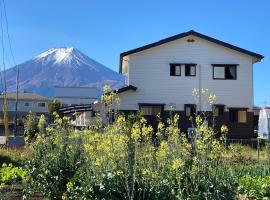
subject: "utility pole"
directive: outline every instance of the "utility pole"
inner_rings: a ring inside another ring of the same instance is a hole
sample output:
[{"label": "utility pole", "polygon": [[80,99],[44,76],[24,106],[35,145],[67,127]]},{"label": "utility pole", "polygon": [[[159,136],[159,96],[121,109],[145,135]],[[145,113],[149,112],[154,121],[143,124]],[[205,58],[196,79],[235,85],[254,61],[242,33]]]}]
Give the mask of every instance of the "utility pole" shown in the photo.
[{"label": "utility pole", "polygon": [[16,76],[16,95],[15,110],[15,120],[14,118],[15,124],[15,131],[14,133],[16,137],[17,135],[17,131],[18,133],[17,126],[17,121],[18,115],[17,117],[18,105],[18,96],[19,80],[19,67],[17,64],[16,69],[17,70],[16,73],[17,71]]},{"label": "utility pole", "polygon": [[6,71],[4,71],[4,91],[3,98],[4,96],[3,102],[4,100],[3,104],[4,120],[4,125],[6,140],[6,146],[10,145],[9,144],[9,122],[8,118],[7,105],[7,91],[6,76]]}]

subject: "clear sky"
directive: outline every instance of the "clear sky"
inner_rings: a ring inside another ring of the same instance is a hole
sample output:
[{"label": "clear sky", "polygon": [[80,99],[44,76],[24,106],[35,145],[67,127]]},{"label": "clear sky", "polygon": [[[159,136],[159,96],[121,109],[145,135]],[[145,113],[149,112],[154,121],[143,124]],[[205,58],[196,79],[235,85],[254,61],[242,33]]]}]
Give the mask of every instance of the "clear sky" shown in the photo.
[{"label": "clear sky", "polygon": [[264,101],[270,102],[270,75],[270,0],[206,0],[202,1],[198,0],[5,0],[13,49],[17,64],[27,60],[42,52],[52,47],[73,46],[95,60],[118,72],[119,58],[120,53],[179,33],[188,31],[192,29],[196,31],[235,45],[261,54],[265,56],[263,61],[254,65],[254,82],[255,104],[262,106]]}]

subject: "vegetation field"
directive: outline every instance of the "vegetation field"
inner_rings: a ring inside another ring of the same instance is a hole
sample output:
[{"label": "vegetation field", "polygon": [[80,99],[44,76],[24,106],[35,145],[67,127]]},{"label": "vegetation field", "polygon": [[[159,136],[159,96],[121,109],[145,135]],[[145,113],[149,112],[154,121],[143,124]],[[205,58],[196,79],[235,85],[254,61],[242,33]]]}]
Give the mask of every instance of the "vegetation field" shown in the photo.
[{"label": "vegetation field", "polygon": [[[172,114],[166,123],[162,122],[157,115],[158,127],[154,130],[141,114],[125,116],[115,112],[117,104],[117,94],[105,93],[102,98],[107,115],[106,126],[99,115],[84,131],[77,131],[69,125],[69,120],[56,114],[54,116],[54,125],[45,127],[44,118],[38,123],[33,122],[34,118],[30,115],[25,132],[27,144],[24,148],[16,149],[0,149],[0,189],[1,199],[20,198],[31,199],[92,199],[127,200],[168,199],[172,200],[183,199],[270,199],[270,179],[269,148],[267,143],[260,150],[260,161],[257,160],[257,150],[243,144],[228,144],[226,137],[228,129],[225,125],[217,132],[213,127],[207,126],[208,116],[198,114],[192,119],[195,132],[189,137],[178,128],[179,116]],[[212,104],[215,96],[206,94]]]}]

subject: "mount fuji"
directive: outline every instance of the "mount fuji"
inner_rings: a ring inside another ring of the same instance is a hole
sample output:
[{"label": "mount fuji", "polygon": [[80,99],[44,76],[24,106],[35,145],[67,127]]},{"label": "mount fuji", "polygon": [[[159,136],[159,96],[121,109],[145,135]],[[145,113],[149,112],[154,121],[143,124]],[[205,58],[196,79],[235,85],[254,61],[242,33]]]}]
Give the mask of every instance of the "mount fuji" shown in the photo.
[{"label": "mount fuji", "polygon": [[[19,65],[19,90],[21,91],[34,92],[49,97],[53,97],[54,93],[54,86],[74,86],[95,87],[101,90],[105,84],[109,84],[113,88],[118,88],[124,85],[124,77],[92,59],[73,47],[67,48],[52,48],[38,55],[32,59]],[[16,85],[16,66],[7,70],[6,73],[7,86],[8,92],[15,91]]]}]

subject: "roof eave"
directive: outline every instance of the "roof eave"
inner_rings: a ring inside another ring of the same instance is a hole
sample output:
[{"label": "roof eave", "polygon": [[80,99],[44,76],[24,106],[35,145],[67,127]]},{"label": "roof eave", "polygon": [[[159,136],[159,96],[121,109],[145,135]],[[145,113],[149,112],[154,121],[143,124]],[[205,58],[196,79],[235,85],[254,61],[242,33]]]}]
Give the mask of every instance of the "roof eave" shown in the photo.
[{"label": "roof eave", "polygon": [[126,56],[140,52],[157,46],[176,40],[187,36],[192,35],[206,40],[234,50],[242,53],[248,55],[257,59],[258,60],[254,62],[258,62],[261,61],[264,57],[264,56],[239,47],[233,45],[216,39],[191,30],[190,31],[178,34],[153,43],[146,45],[127,51],[120,54],[120,58],[119,73],[122,73],[122,67],[123,57]]}]

